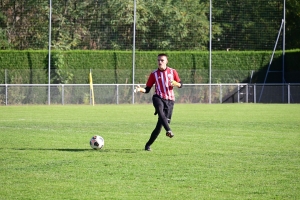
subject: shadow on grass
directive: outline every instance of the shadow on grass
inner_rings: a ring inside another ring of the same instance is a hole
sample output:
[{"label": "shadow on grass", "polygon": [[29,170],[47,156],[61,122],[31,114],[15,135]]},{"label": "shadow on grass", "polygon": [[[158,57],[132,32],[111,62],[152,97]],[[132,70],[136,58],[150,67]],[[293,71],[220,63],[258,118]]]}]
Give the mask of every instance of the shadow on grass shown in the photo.
[{"label": "shadow on grass", "polygon": [[111,152],[114,153],[114,152],[117,153],[135,153],[143,151],[143,149],[102,149],[104,150],[99,150],[101,151],[109,153]]},{"label": "shadow on grass", "polygon": [[84,149],[65,148],[13,148],[13,150],[25,151],[29,150],[44,151],[58,151],[75,152],[92,151],[97,151],[105,153],[136,153],[142,151],[142,149],[106,149],[96,150],[88,148]]},{"label": "shadow on grass", "polygon": [[89,151],[93,151],[93,149],[74,149],[68,148],[70,149],[66,148],[13,148],[13,150],[27,151],[28,150],[33,151],[31,150],[42,151],[65,151],[74,152]]}]

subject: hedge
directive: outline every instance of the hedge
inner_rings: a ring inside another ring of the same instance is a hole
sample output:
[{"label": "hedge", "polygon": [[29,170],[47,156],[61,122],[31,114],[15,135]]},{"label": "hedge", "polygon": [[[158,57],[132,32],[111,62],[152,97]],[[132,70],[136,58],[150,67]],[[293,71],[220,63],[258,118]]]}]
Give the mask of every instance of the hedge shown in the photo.
[{"label": "hedge", "polygon": [[[157,54],[163,52],[151,51],[137,51],[135,55],[136,60],[134,71],[132,68],[132,52],[128,51],[89,51],[85,50],[67,51],[56,51],[54,49],[51,53],[51,83],[70,83],[77,84],[88,83],[88,76],[90,69],[93,71],[93,82],[98,84],[127,83],[132,83],[133,71],[135,76],[135,83],[145,83],[151,71],[157,68]],[[258,82],[257,83],[263,82],[272,55],[271,51],[216,51],[212,53],[212,83]],[[32,83],[41,84],[48,83],[48,50],[34,50],[18,51],[2,50],[0,53],[0,84],[9,83]],[[209,52],[205,51],[199,52],[191,51],[173,52],[166,52],[169,56],[169,66],[177,69],[181,78],[184,83],[208,83],[209,79]],[[300,64],[300,50],[290,50],[285,52],[285,74],[286,82],[299,82]],[[270,71],[282,71],[282,51],[277,51],[272,62]],[[281,76],[275,76],[267,81],[271,82],[283,82],[277,78]]]}]

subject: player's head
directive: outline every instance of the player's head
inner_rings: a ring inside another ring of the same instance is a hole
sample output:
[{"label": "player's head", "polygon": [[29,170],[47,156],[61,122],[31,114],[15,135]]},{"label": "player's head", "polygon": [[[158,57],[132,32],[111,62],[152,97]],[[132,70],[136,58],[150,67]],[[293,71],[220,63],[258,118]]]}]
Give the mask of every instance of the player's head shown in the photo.
[{"label": "player's head", "polygon": [[157,59],[158,63],[158,68],[163,71],[164,70],[166,69],[168,61],[168,56],[165,54],[159,54],[158,57],[158,61]]}]

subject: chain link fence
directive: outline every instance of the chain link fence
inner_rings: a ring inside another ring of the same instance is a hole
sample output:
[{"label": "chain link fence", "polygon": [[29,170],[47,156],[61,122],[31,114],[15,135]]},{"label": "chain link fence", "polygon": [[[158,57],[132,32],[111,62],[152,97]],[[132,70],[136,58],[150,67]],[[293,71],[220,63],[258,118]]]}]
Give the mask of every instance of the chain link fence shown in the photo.
[{"label": "chain link fence", "polygon": [[[48,84],[47,73],[48,73],[47,69],[42,70],[36,69],[0,69],[0,84]],[[104,69],[92,69],[93,77],[93,84],[131,84],[132,70],[130,69],[125,69],[123,70],[119,69],[117,74],[114,70]],[[214,70],[212,73],[212,83],[251,83],[254,74],[265,74],[265,72],[256,71],[252,70]],[[178,72],[183,83],[191,83],[191,76],[194,76],[195,82],[198,83],[208,83],[209,79],[208,75],[210,70],[203,69],[191,70],[181,69],[177,69]],[[65,73],[71,74],[72,78],[69,80],[69,84],[85,84],[89,83],[89,69],[68,69]],[[140,78],[136,78],[135,82],[139,84],[143,84],[147,82],[148,77],[153,69],[135,69],[135,76]],[[114,77],[114,81],[113,83],[111,77]],[[54,77],[51,81],[55,81]]]},{"label": "chain link fence", "polygon": [[[296,103],[300,103],[300,84],[210,84],[185,84],[183,88],[175,90],[176,103],[209,103],[210,89],[211,91],[211,103]],[[53,84],[49,85],[45,84],[0,84],[0,105],[48,104],[48,91],[50,88],[51,96],[51,105],[65,105],[69,104],[90,105],[92,101],[92,96],[89,84]],[[152,103],[151,99],[155,89],[150,90],[150,94],[136,94],[133,96],[133,84],[94,84],[94,100],[95,104],[131,104],[133,99],[135,104]]]}]

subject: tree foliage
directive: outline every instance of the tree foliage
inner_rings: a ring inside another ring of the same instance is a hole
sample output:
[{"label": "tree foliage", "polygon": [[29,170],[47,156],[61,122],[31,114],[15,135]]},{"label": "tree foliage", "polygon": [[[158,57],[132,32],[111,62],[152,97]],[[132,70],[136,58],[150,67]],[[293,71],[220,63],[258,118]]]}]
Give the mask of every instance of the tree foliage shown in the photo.
[{"label": "tree foliage", "polygon": [[[79,49],[86,49],[105,50],[109,49],[120,50],[131,50],[133,44],[134,0],[66,0],[64,1],[52,1],[52,25],[51,34],[52,48],[60,50]],[[136,0],[137,4],[136,29],[136,49],[141,50],[207,50],[209,41],[209,0]],[[283,5],[283,0],[219,0],[213,1],[213,19],[212,24],[213,48],[219,50],[227,49],[246,50],[259,50],[272,48],[282,19]],[[0,0],[0,49],[47,49],[49,34],[49,1],[39,0]],[[286,11],[287,15],[286,22],[287,48],[299,48],[300,42],[299,36],[300,4],[298,0],[287,0]]]},{"label": "tree foliage", "polygon": [[[5,38],[0,42],[6,44],[7,48],[18,49],[36,49],[34,48],[41,49],[47,47],[48,35],[48,28],[49,24],[48,19],[48,6],[47,2],[40,1],[34,0],[21,0],[17,1],[11,0],[2,0],[0,7],[0,34],[2,33],[2,38]],[[6,35],[3,35],[4,31]]]},{"label": "tree foliage", "polygon": [[233,0],[229,1],[225,0],[219,0],[218,2],[214,1],[214,5],[213,10],[218,9],[217,14],[214,19],[218,23],[220,23],[222,30],[222,34],[219,36],[218,41],[214,41],[215,47],[217,49],[248,50],[246,49],[258,50],[273,49],[275,40],[279,30],[282,20],[282,13],[283,7],[282,0],[275,0],[271,1],[261,0]]},{"label": "tree foliage", "polygon": [[287,0],[286,7],[286,22],[287,20],[286,29],[286,38],[288,38],[288,40],[286,40],[286,47],[291,49],[300,48],[300,22],[300,1],[298,0]]}]

